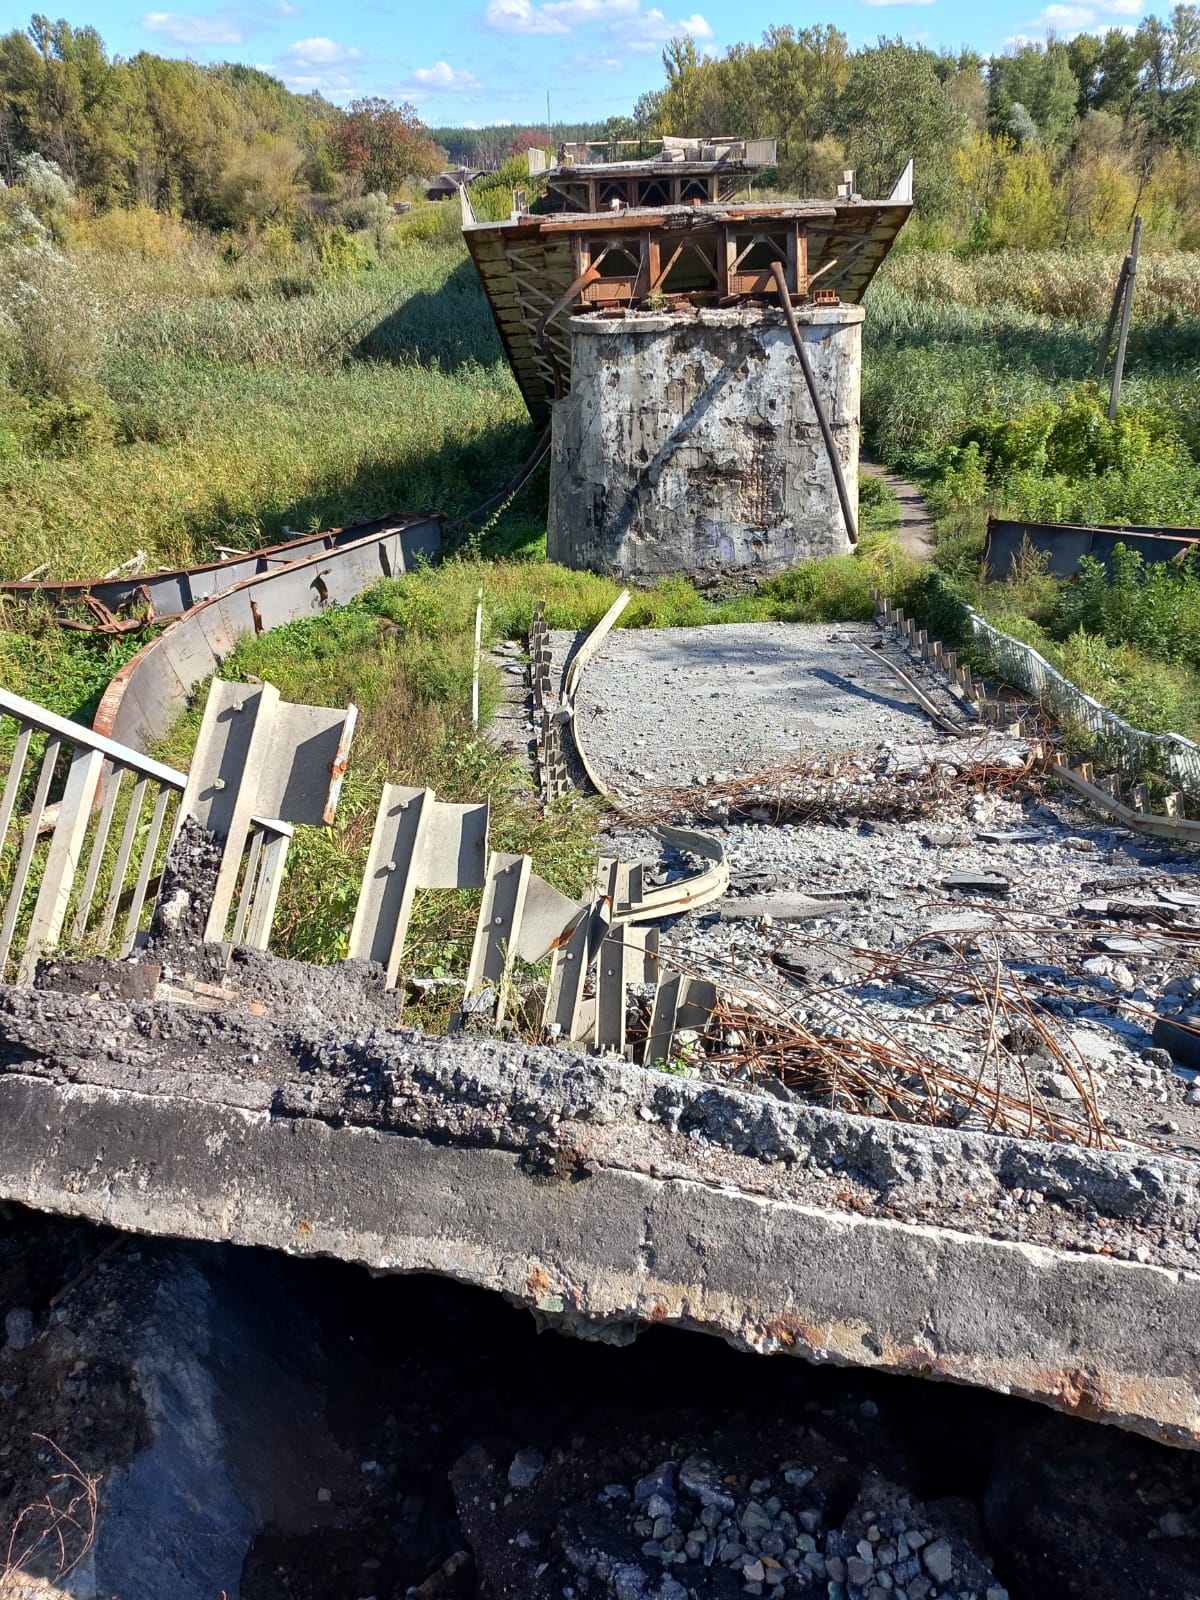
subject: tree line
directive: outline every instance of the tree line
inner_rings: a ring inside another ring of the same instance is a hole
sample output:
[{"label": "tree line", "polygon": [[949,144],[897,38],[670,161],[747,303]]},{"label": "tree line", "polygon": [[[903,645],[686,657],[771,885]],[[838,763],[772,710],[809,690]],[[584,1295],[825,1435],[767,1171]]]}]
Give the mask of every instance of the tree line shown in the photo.
[{"label": "tree line", "polygon": [[970,50],[941,53],[894,38],[851,52],[845,34],[833,26],[769,28],[758,45],[735,44],[720,58],[703,57],[689,38],[672,41],[662,55],[666,81],[611,132],[696,135],[717,131],[780,138],[779,186],[790,192],[830,196],[845,169],[854,168],[861,194],[886,195],[908,157],[915,157],[917,211],[934,234],[984,247],[1111,242],[1127,233],[1134,210],[1144,210],[1150,235],[1184,245],[1200,246],[1200,7],[1181,3],[1166,21],[1151,15],[1135,30],[1025,43],[990,58]]},{"label": "tree line", "polygon": [[205,66],[143,52],[127,60],[109,54],[98,31],[35,15],[29,27],[0,37],[0,178],[12,186],[24,159],[35,155],[56,164],[65,181],[99,209],[147,206],[213,227],[239,227],[254,222],[294,220],[306,195],[332,196],[397,190],[405,181],[438,171],[445,158],[412,107],[376,98],[361,99],[344,111],[316,93],[296,95],[265,71],[234,63]]},{"label": "tree line", "polygon": [[599,124],[428,129],[411,106],[369,97],[342,109],[315,93],[298,96],[266,72],[239,64],[202,65],[143,52],[128,59],[111,56],[97,30],[39,16],[0,39],[0,178],[12,186],[32,156],[55,163],[67,184],[97,210],[150,207],[215,229],[297,221],[319,198],[389,197],[451,163],[493,171],[531,146],[578,139],[726,133],[779,138],[780,166],[768,181],[783,192],[829,196],[851,167],[863,195],[885,195],[910,154],[916,161],[916,201],[927,241],[981,248],[1115,242],[1126,235],[1134,211],[1143,212],[1151,239],[1200,247],[1200,7],[1181,3],[1165,21],[1152,15],[1134,30],[1020,45],[999,56],[938,52],[894,38],[854,51],[836,26],[772,27],[758,44],[735,44],[720,58],[702,56],[688,37],[667,45],[662,88],[641,97],[631,115]]}]

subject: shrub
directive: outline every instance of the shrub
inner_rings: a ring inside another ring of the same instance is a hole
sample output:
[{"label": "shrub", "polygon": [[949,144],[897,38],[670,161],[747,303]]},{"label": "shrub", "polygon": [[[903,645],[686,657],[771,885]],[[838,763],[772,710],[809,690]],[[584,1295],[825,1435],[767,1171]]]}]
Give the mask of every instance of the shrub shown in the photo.
[{"label": "shrub", "polygon": [[341,228],[333,228],[322,238],[320,249],[321,270],[330,277],[356,273],[367,265],[367,258],[362,246],[357,239]]},{"label": "shrub", "polygon": [[78,223],[74,236],[75,242],[90,250],[116,256],[136,256],[146,260],[161,260],[184,253],[189,245],[188,231],[173,217],[144,203],[128,209],[116,208]]},{"label": "shrub", "polygon": [[27,397],[67,399],[87,392],[92,387],[99,353],[101,332],[99,307],[74,263],[43,242],[0,249],[0,354],[10,382]]},{"label": "shrub", "polygon": [[1101,562],[1088,556],[1082,559],[1078,575],[1062,589],[1053,616],[1054,629],[1060,639],[1080,631],[1102,638],[1111,645],[1133,644],[1148,655],[1162,661],[1200,669],[1200,587],[1192,554],[1183,562],[1145,564],[1141,556],[1118,543],[1113,555],[1111,577]]}]

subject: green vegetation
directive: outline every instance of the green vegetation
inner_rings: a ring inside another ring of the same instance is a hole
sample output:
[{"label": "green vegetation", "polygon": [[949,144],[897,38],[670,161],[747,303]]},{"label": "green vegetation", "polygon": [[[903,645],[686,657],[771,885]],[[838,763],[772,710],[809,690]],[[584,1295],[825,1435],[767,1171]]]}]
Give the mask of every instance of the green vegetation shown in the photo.
[{"label": "green vegetation", "polygon": [[[276,258],[261,248],[227,261],[202,240],[169,238],[159,254],[94,246],[88,238],[39,269],[35,293],[14,293],[8,392],[0,392],[0,490],[8,533],[0,570],[9,579],[48,561],[55,577],[93,576],[144,550],[148,566],[212,559],[214,544],[253,547],[302,530],[339,525],[401,508],[436,506],[460,514],[487,497],[531,447],[533,434],[475,278],[458,245],[428,241],[402,223],[379,246],[364,232],[345,235],[359,263],[344,270],[295,245]],[[22,291],[30,276],[0,248],[0,310],[7,264]]]},{"label": "green vegetation", "polygon": [[1043,559],[1030,558],[1007,581],[977,586],[971,597],[994,625],[1034,646],[1073,682],[1134,725],[1156,732],[1178,732],[1200,738],[1200,586],[1193,562],[1145,565],[1140,556],[1118,545],[1109,575],[1101,562],[1085,557],[1078,576],[1066,583],[1047,576]]},{"label": "green vegetation", "polygon": [[1021,44],[989,59],[966,47],[955,56],[887,37],[853,52],[840,28],[772,26],[757,45],[735,44],[721,58],[702,56],[691,39],[673,40],[664,53],[665,85],[640,101],[625,131],[696,135],[719,128],[780,140],[779,186],[788,193],[830,194],[844,167],[856,167],[860,191],[869,198],[887,193],[908,157],[915,157],[916,200],[921,219],[915,238],[972,252],[1113,243],[1126,239],[1134,211],[1142,211],[1151,240],[1191,247],[1200,242],[1200,97],[1200,13],[1194,5],[1176,5],[1169,18],[1147,17],[1136,30]]},{"label": "green vegetation", "polygon": [[[1093,568],[1066,584],[1050,579],[1036,561],[1003,583],[980,581],[987,513],[1033,520],[1200,526],[1200,258],[1186,254],[1150,259],[1140,281],[1120,417],[1107,421],[1107,394],[1090,382],[1114,258],[1053,253],[1021,259],[1011,255],[966,261],[943,254],[910,254],[890,261],[871,297],[863,396],[864,430],[879,460],[921,482],[936,518],[935,567],[953,592],[1006,631],[1033,645],[1073,682],[1132,722],[1147,729],[1200,735],[1200,658],[1188,641],[1200,600],[1200,587],[1193,569],[1115,569],[1111,585]],[[918,584],[909,589],[906,608],[950,636],[957,623],[934,589]]]}]

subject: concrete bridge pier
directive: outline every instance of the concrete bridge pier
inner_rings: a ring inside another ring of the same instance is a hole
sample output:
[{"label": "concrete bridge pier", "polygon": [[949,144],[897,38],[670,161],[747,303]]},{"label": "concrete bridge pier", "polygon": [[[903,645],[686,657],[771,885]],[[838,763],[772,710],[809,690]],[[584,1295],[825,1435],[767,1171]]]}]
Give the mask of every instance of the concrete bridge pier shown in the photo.
[{"label": "concrete bridge pier", "polygon": [[[750,572],[760,577],[793,567],[806,559],[844,553],[851,548],[817,417],[781,311],[742,306],[728,309],[571,318],[572,392],[554,405],[548,556],[567,565],[647,582],[674,573],[714,577]],[[862,310],[861,306],[797,306],[798,319],[855,509],[859,452]]]}]

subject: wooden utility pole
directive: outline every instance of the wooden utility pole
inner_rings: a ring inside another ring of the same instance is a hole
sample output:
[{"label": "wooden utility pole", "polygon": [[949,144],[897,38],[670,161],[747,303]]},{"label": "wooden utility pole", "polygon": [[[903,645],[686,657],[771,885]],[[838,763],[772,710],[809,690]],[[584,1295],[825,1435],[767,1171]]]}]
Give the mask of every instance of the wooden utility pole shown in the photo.
[{"label": "wooden utility pole", "polygon": [[1131,250],[1127,260],[1128,270],[1125,276],[1125,289],[1108,412],[1110,422],[1117,418],[1135,285],[1142,227],[1142,218],[1139,214],[1135,219]]},{"label": "wooden utility pole", "polygon": [[1096,383],[1102,382],[1104,372],[1112,347],[1112,343],[1125,292],[1129,268],[1129,258],[1128,253],[1122,263],[1112,301],[1107,323],[1097,354],[1094,376]]}]

